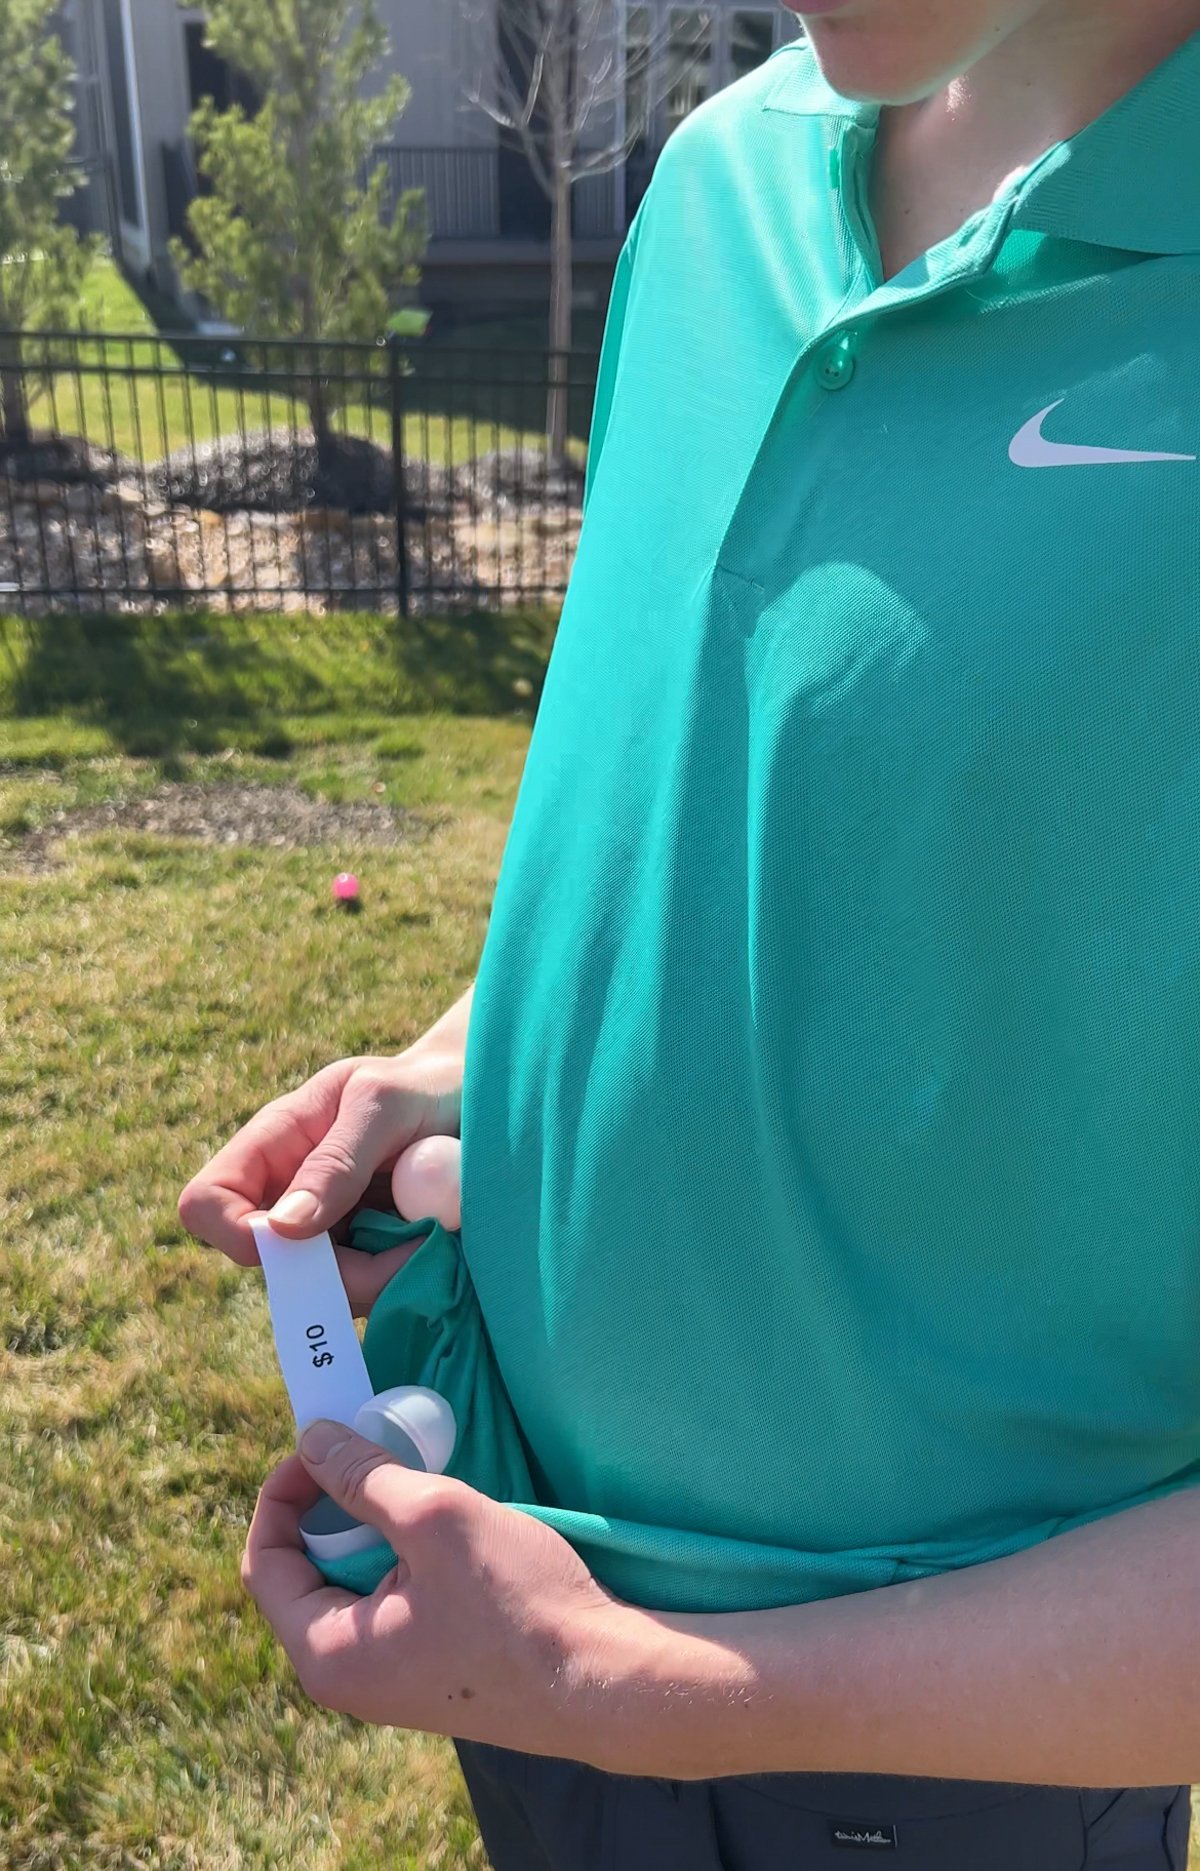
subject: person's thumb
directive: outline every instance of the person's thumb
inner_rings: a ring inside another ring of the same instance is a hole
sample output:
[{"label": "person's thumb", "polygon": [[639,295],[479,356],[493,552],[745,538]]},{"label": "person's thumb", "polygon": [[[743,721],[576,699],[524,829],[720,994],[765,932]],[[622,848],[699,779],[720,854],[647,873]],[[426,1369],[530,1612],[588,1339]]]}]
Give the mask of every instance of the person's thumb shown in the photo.
[{"label": "person's thumb", "polygon": [[397,1112],[386,1100],[364,1093],[356,1097],[352,1082],[343,1096],[337,1118],[296,1171],[289,1186],[268,1212],[269,1225],[297,1239],[327,1231],[351,1212],[362,1197],[381,1163],[396,1156],[405,1139],[397,1139]]},{"label": "person's thumb", "polygon": [[343,1424],[322,1418],[307,1425],[297,1445],[303,1464],[322,1489],[356,1519],[380,1530],[399,1554],[431,1519],[440,1520],[454,1507],[453,1497],[468,1492],[451,1479],[404,1467],[384,1449]]}]

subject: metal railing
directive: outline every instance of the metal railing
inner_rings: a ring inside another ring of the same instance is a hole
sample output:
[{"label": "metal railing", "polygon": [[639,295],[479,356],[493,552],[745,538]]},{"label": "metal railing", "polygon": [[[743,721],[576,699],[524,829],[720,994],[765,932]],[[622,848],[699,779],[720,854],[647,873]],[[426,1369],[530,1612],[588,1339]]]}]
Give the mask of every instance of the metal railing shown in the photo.
[{"label": "metal railing", "polygon": [[376,152],[388,170],[387,199],[389,212],[401,195],[408,189],[423,189],[431,241],[500,238],[501,225],[498,152],[491,149],[445,148],[408,148],[387,144]]},{"label": "metal railing", "polygon": [[[442,346],[396,339],[376,345],[320,344],[175,335],[111,337],[76,332],[0,338],[0,523],[0,609],[26,612],[159,610],[184,605],[234,609],[363,608],[405,614],[555,600],[565,591],[580,527],[584,460],[598,361],[591,355]],[[551,460],[544,430],[554,356],[566,386],[568,442],[561,459]]]},{"label": "metal railing", "polygon": [[[376,153],[388,170],[387,202],[392,205],[407,188],[424,190],[432,246],[444,241],[499,240],[518,236],[510,221],[502,172],[502,152],[496,148],[411,147],[385,144]],[[623,235],[629,222],[616,208],[620,191],[611,172],[583,177],[572,190],[573,233],[577,239],[603,239]],[[544,215],[548,234],[549,204],[530,180],[527,192],[533,195]]]},{"label": "metal railing", "polygon": [[[403,193],[415,189],[423,191],[432,249],[445,242],[496,241],[529,237],[529,231],[512,212],[502,181],[501,154],[496,148],[416,148],[385,144],[377,150],[375,160],[386,166],[385,212],[390,214]],[[571,191],[574,238],[584,240],[615,238],[625,233],[632,215],[618,182],[610,172],[582,178]],[[187,209],[201,187],[191,145],[185,140],[162,145],[163,181],[169,233],[187,239]],[[545,223],[544,237],[548,238],[549,204],[531,181],[528,188]],[[638,200],[649,178],[638,170]]]}]

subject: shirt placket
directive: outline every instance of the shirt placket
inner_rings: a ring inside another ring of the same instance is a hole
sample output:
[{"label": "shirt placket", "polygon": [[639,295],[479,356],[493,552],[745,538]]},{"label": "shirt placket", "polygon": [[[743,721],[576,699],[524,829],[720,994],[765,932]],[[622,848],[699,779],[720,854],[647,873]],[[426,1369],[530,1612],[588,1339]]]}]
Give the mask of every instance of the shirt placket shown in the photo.
[{"label": "shirt placket", "polygon": [[847,473],[853,473],[853,398],[831,413],[827,399],[863,381],[863,367],[869,368],[870,331],[885,318],[935,301],[981,278],[990,269],[1002,244],[1016,206],[1016,197],[1004,201],[966,225],[954,242],[943,243],[922,260],[920,276],[912,266],[890,281],[884,280],[867,199],[867,160],[875,139],[870,124],[839,124],[830,157],[830,177],[842,226],[855,257],[840,308],[799,351],[762,434],[717,553],[714,569],[754,591],[763,589],[755,574],[756,548],[765,508],[790,479],[775,450],[791,442],[807,421],[847,420]]}]

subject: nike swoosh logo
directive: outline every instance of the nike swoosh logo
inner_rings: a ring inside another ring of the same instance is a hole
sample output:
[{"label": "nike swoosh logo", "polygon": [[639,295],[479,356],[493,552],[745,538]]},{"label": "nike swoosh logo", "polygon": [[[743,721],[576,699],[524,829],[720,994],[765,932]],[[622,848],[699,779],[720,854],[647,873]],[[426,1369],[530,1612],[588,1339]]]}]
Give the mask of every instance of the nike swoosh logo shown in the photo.
[{"label": "nike swoosh logo", "polygon": [[1122,450],[1054,443],[1043,436],[1042,427],[1046,418],[1067,399],[1061,398],[1040,412],[1021,428],[1010,443],[1009,458],[1018,467],[1033,468],[1161,462],[1196,462],[1197,455]]}]

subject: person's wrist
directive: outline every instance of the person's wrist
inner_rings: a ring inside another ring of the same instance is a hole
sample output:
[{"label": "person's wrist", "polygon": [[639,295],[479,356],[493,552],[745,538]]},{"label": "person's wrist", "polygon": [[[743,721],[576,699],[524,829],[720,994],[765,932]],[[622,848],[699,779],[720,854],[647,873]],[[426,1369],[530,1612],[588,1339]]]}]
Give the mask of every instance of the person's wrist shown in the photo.
[{"label": "person's wrist", "polygon": [[417,1135],[421,1137],[434,1135],[461,1136],[463,1058],[443,1046],[418,1041],[396,1056],[396,1063],[426,1107]]},{"label": "person's wrist", "polygon": [[622,1721],[637,1696],[641,1653],[636,1621],[641,1615],[636,1609],[617,1602],[599,1613],[594,1607],[562,1627],[556,1640],[560,1658],[552,1676],[552,1707],[549,1712],[557,1750],[592,1767],[611,1772],[629,1772],[628,1768],[618,1764],[618,1757],[629,1752],[621,1732]]},{"label": "person's wrist", "polygon": [[708,1617],[694,1622],[685,1615],[653,1613],[619,1602],[606,1613],[591,1612],[569,1636],[567,1665],[563,1672],[564,1720],[572,1739],[572,1757],[610,1774],[690,1780],[762,1769],[753,1741],[750,1709],[760,1685],[753,1660],[730,1643],[714,1641]]},{"label": "person's wrist", "polygon": [[688,1635],[635,1606],[616,1601],[607,1611],[590,1610],[563,1631],[565,1654],[557,1679],[556,1733],[570,1742],[570,1757],[606,1773],[647,1777],[692,1777],[678,1771],[681,1736],[673,1702],[685,1684],[690,1685],[695,1666]]}]

